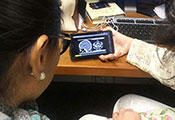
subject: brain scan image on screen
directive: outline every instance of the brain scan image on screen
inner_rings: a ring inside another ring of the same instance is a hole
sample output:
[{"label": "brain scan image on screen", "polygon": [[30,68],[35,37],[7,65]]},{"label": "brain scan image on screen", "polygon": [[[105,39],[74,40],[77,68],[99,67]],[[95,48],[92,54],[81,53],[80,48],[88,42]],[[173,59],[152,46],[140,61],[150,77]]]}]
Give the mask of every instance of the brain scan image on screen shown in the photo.
[{"label": "brain scan image on screen", "polygon": [[90,41],[88,40],[84,40],[79,43],[79,47],[80,53],[87,53],[91,51],[92,51],[92,45]]},{"label": "brain scan image on screen", "polygon": [[103,47],[103,42],[99,41],[97,41],[93,43],[93,49],[97,50],[101,50]]}]

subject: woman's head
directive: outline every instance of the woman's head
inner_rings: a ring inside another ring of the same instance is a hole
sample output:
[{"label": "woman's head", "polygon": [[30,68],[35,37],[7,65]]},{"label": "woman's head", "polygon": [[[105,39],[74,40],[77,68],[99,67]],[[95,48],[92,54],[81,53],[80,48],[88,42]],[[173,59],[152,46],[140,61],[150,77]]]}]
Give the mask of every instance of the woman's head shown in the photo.
[{"label": "woman's head", "polygon": [[153,36],[154,40],[155,38],[159,44],[164,44],[170,46],[175,46],[175,0],[161,0],[161,2],[164,1],[165,5],[165,14],[166,12],[167,19],[170,24],[170,26],[166,29],[155,31],[155,34]]},{"label": "woman's head", "polygon": [[[0,96],[1,100],[8,99],[16,93],[20,93],[21,89],[26,95],[26,97],[21,99],[32,99],[38,97],[48,85],[53,76],[55,68],[59,58],[58,41],[58,36],[61,30],[60,26],[61,22],[61,16],[60,3],[56,0],[1,0],[0,5]],[[45,80],[39,81],[41,73],[47,74]],[[18,95],[21,97],[23,95]],[[34,92],[37,91],[38,93]]]}]

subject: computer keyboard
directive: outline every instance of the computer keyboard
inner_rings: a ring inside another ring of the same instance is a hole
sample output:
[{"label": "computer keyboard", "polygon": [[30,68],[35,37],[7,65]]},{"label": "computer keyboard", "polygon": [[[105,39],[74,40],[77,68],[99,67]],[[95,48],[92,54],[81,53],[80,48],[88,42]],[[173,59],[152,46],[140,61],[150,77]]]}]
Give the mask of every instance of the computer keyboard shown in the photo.
[{"label": "computer keyboard", "polygon": [[163,33],[163,30],[169,26],[168,22],[162,19],[146,18],[124,18],[112,17],[108,17],[107,21],[107,25],[112,27],[116,30],[117,30],[121,33],[131,37],[134,38],[136,38],[150,43],[154,43],[156,41],[152,40],[152,36],[155,30],[161,30]]}]

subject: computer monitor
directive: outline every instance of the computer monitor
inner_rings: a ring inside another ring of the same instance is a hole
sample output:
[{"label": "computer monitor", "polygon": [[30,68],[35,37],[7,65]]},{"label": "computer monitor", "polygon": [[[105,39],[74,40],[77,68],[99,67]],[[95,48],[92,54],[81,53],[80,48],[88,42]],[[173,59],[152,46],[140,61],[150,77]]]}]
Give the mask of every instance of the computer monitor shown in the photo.
[{"label": "computer monitor", "polygon": [[113,2],[115,2],[118,6],[119,4],[119,6],[123,11],[124,9],[124,0],[98,0],[100,1]]},{"label": "computer monitor", "polygon": [[136,0],[136,4],[137,12],[147,15],[152,17],[156,15],[155,14],[153,10],[155,7],[165,2],[163,1],[165,0]]},{"label": "computer monitor", "polygon": [[78,0],[78,11],[81,16],[83,21],[85,22],[86,20],[86,1],[84,0]]},{"label": "computer monitor", "polygon": [[165,2],[163,1],[165,0],[99,0],[101,1],[114,2],[118,4],[125,12],[130,12],[128,11],[134,12],[132,11],[144,14],[153,17],[151,16],[155,16],[155,13],[153,11],[154,7],[159,5]]}]

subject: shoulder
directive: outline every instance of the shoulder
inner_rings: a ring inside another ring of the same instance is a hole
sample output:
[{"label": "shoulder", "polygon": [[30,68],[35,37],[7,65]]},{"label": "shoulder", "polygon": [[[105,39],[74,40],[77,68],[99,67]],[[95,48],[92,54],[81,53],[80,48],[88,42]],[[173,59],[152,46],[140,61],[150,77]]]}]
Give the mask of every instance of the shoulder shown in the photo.
[{"label": "shoulder", "polygon": [[20,119],[21,120],[50,120],[47,116],[42,114],[37,111],[31,110],[33,109],[26,111],[28,110],[21,109],[19,109],[15,111],[14,115],[14,119],[16,120]]},{"label": "shoulder", "polygon": [[1,112],[0,113],[0,120],[11,120],[11,118],[7,115]]},{"label": "shoulder", "polygon": [[175,119],[175,109],[173,108],[166,108],[164,109],[156,110],[145,112],[140,113],[140,115],[142,119],[143,120],[173,120],[174,117]]}]

